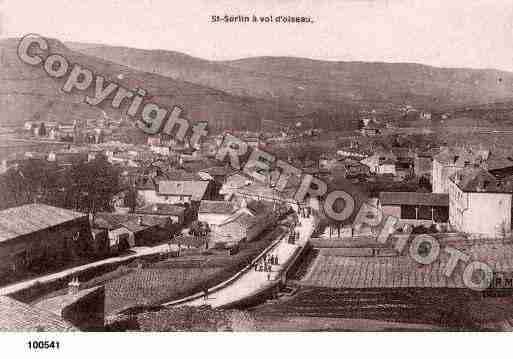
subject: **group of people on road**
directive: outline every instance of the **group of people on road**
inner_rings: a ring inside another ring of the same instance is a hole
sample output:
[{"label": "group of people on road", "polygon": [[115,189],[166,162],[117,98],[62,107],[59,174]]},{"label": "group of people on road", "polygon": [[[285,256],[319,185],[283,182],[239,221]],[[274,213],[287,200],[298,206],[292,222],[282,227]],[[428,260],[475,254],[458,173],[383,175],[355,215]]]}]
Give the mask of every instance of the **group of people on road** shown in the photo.
[{"label": "group of people on road", "polygon": [[255,271],[263,272],[267,272],[268,274],[267,276],[269,281],[270,279],[270,274],[272,270],[272,265],[278,265],[279,263],[278,256],[275,254],[266,254],[268,253],[264,254],[261,260],[256,263],[255,263],[254,267]]},{"label": "group of people on road", "polygon": [[303,218],[309,218],[311,214],[312,209],[309,207],[301,207],[298,212],[302,219]]}]

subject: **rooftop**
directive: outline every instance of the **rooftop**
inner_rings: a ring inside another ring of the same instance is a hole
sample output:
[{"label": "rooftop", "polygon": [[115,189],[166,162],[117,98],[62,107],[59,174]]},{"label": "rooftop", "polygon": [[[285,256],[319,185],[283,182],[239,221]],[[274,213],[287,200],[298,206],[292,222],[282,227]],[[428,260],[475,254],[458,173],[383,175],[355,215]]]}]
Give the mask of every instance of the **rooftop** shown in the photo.
[{"label": "rooftop", "polygon": [[226,214],[231,214],[235,212],[236,208],[233,202],[222,201],[218,201],[202,200],[199,208],[198,213],[203,213]]},{"label": "rooftop", "polygon": [[11,208],[0,211],[0,242],[6,241],[12,239],[38,231],[42,230],[81,218],[88,216],[82,213],[43,204],[36,203],[34,204],[29,204]]},{"label": "rooftop", "polygon": [[511,179],[507,180],[500,180],[498,179],[485,169],[479,168],[464,168],[453,174],[450,178],[462,191],[469,192],[480,192],[503,193],[509,193],[513,192],[513,182]]},{"label": "rooftop", "polygon": [[[306,285],[334,288],[465,288],[462,277],[465,266],[457,266],[453,274],[448,277],[443,274],[450,257],[449,253],[441,251],[439,259],[428,265],[421,265],[407,255],[399,255],[391,248],[378,249],[378,256],[372,256],[367,248],[349,248],[342,248],[334,255],[334,249],[320,249],[320,254],[310,267],[302,282]],[[507,273],[513,272],[513,248],[512,244],[491,243],[473,244],[470,248],[458,248],[470,256],[470,261],[479,261],[487,263],[491,266],[492,270]]]},{"label": "rooftop", "polygon": [[6,296],[0,296],[0,331],[51,331],[55,332],[68,331],[76,331],[77,329],[59,316],[49,311],[32,306],[15,300]]},{"label": "rooftop", "polygon": [[[165,220],[150,215],[132,214],[122,214],[105,212],[101,212],[96,214],[94,220],[95,226],[100,228],[104,228],[111,230],[123,227],[135,232],[154,226],[161,226],[165,225]],[[142,225],[138,225],[140,217],[142,220]]]},{"label": "rooftop", "polygon": [[207,181],[159,181],[158,184],[158,193],[161,195],[171,195],[186,196],[190,196],[192,201],[200,201],[204,196],[206,192],[209,182]]},{"label": "rooftop", "polygon": [[183,215],[185,211],[184,207],[171,204],[163,203],[157,203],[153,204],[150,204],[146,206],[136,209],[136,213],[146,214],[163,215],[170,215],[179,216]]}]

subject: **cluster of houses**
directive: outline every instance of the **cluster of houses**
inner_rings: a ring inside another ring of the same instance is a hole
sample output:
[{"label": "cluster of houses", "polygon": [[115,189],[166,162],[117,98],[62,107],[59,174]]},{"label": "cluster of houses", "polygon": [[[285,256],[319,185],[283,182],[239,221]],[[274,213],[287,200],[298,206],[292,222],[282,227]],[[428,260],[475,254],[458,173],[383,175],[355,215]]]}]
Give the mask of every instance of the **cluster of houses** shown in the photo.
[{"label": "cluster of houses", "polygon": [[407,223],[419,225],[440,224],[447,224],[452,230],[468,234],[475,237],[502,238],[511,235],[511,228],[513,184],[513,159],[494,155],[489,150],[465,148],[444,148],[437,154],[431,157],[422,164],[421,171],[425,172],[431,166],[431,173],[432,193],[398,192],[380,192],[378,203],[383,212],[400,219],[402,223]]},{"label": "cluster of houses", "polygon": [[80,121],[75,120],[71,123],[62,123],[50,121],[29,121],[25,122],[23,129],[25,133],[37,138],[43,138],[56,141],[62,141],[78,143],[103,143],[108,137],[112,135],[114,127],[108,125],[105,120],[92,120]]},{"label": "cluster of houses", "polygon": [[259,235],[289,209],[282,193],[272,193],[264,184],[256,183],[242,173],[235,173],[224,167],[213,167],[200,170],[204,177],[172,179],[156,177],[143,183],[133,182],[139,204],[133,210],[127,207],[122,196],[116,199],[115,212],[102,212],[87,214],[37,203],[19,206],[0,211],[0,273],[10,276],[31,272],[39,272],[51,263],[63,265],[74,260],[91,260],[119,254],[135,246],[148,246],[167,242],[196,220],[209,227],[208,240],[211,244],[222,243],[236,244],[257,239]]}]

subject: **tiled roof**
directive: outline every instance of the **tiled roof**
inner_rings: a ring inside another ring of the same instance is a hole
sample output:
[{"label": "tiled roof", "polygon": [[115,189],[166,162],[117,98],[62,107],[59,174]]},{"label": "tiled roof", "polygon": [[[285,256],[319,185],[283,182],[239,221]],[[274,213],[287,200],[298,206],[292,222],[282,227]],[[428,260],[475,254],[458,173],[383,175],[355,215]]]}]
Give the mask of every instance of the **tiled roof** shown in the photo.
[{"label": "tiled roof", "polygon": [[482,166],[491,171],[496,170],[504,169],[513,167],[513,161],[507,158],[501,157],[492,157],[487,160]]},{"label": "tiled roof", "polygon": [[[312,264],[301,282],[306,285],[333,288],[465,288],[463,281],[463,273],[465,266],[456,266],[455,270],[450,277],[445,275],[446,265],[449,261],[450,256],[449,252],[441,251],[439,259],[428,265],[419,264],[408,255],[398,255],[392,248],[377,249],[377,255],[366,255],[362,252],[359,256],[334,255],[334,249],[321,249],[320,254]],[[513,273],[513,248],[512,244],[491,243],[493,244],[475,244],[468,248],[463,246],[459,249],[469,255],[471,261],[475,260],[487,263],[493,270],[508,273]]]},{"label": "tiled roof", "polygon": [[438,206],[449,206],[449,195],[447,194],[430,193],[410,192],[380,192],[379,196],[379,200],[382,205],[415,205]]},{"label": "tiled roof", "polygon": [[265,218],[272,212],[273,208],[273,204],[269,202],[265,201],[251,201],[246,204],[246,208],[241,208],[230,217],[225,220],[220,226],[226,225],[230,223],[237,223],[243,227],[247,228],[252,226],[252,225],[261,221]]},{"label": "tiled roof", "polygon": [[513,182],[511,179],[507,180],[498,180],[489,172],[481,168],[464,168],[451,176],[450,179],[462,190],[466,192],[481,192],[504,193],[509,193],[513,192]]},{"label": "tiled roof", "polygon": [[439,162],[448,165],[459,167],[463,167],[466,165],[480,164],[479,163],[488,158],[488,153],[485,151],[474,151],[469,149],[455,148],[444,148],[441,152],[433,157]]},{"label": "tiled roof", "polygon": [[260,201],[252,200],[248,202],[246,206],[253,214],[257,215],[262,214],[266,214],[272,211],[273,209],[273,203],[268,201]]},{"label": "tiled roof", "polygon": [[209,182],[207,181],[159,181],[158,184],[158,194],[163,195],[191,196],[191,200],[199,201],[203,198],[207,189]]},{"label": "tiled roof", "polygon": [[167,171],[165,172],[165,176],[168,180],[179,181],[195,181],[202,180],[202,178],[198,175],[196,173],[192,173],[181,169],[176,169],[178,170]]},{"label": "tiled roof", "polygon": [[235,171],[234,170],[226,166],[215,166],[209,168],[203,169],[199,172],[205,172],[211,175],[212,176],[227,176],[233,173]]},{"label": "tiled roof", "polygon": [[[141,232],[151,227],[164,227],[168,220],[162,218],[158,218],[151,216],[138,216],[134,218],[121,224],[123,227],[129,230],[133,233]],[[139,224],[139,217],[141,217],[143,223]]]},{"label": "tiled roof", "polygon": [[185,208],[180,206],[164,203],[156,203],[154,204],[150,204],[146,206],[136,209],[136,213],[146,214],[165,215],[171,215],[180,216],[184,214]]},{"label": "tiled roof", "polygon": [[0,331],[51,331],[55,332],[70,331],[77,331],[78,329],[57,315],[46,310],[35,307],[15,300],[6,296],[0,296]]},{"label": "tiled roof", "polygon": [[[133,214],[120,214],[114,213],[102,212],[96,214],[94,220],[96,227],[103,228],[110,230],[122,227],[124,227],[136,232],[147,228],[151,226],[161,226],[166,224],[165,219],[164,219],[149,215]],[[142,224],[140,227],[138,224],[140,216],[142,219]]]},{"label": "tiled roof", "polygon": [[21,206],[7,209],[0,212],[0,242],[12,239],[24,235],[75,220],[87,216],[85,214],[43,204],[29,204]]},{"label": "tiled roof", "polygon": [[235,212],[236,208],[234,203],[225,201],[216,201],[202,200],[199,208],[198,213],[203,213],[226,214],[231,214]]}]

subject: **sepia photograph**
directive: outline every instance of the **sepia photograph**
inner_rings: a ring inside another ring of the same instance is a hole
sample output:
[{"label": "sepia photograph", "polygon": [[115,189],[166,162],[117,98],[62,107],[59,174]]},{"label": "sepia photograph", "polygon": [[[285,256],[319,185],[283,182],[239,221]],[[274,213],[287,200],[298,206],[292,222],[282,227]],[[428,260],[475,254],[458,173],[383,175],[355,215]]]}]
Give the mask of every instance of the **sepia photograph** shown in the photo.
[{"label": "sepia photograph", "polygon": [[280,333],[369,332],[511,332],[513,328],[513,3],[509,0],[268,0],[110,1],[88,0],[1,0],[0,5],[0,344],[4,333],[25,333],[25,351],[60,350],[68,332],[101,332],[104,338],[122,333],[260,332],[274,338]]}]

